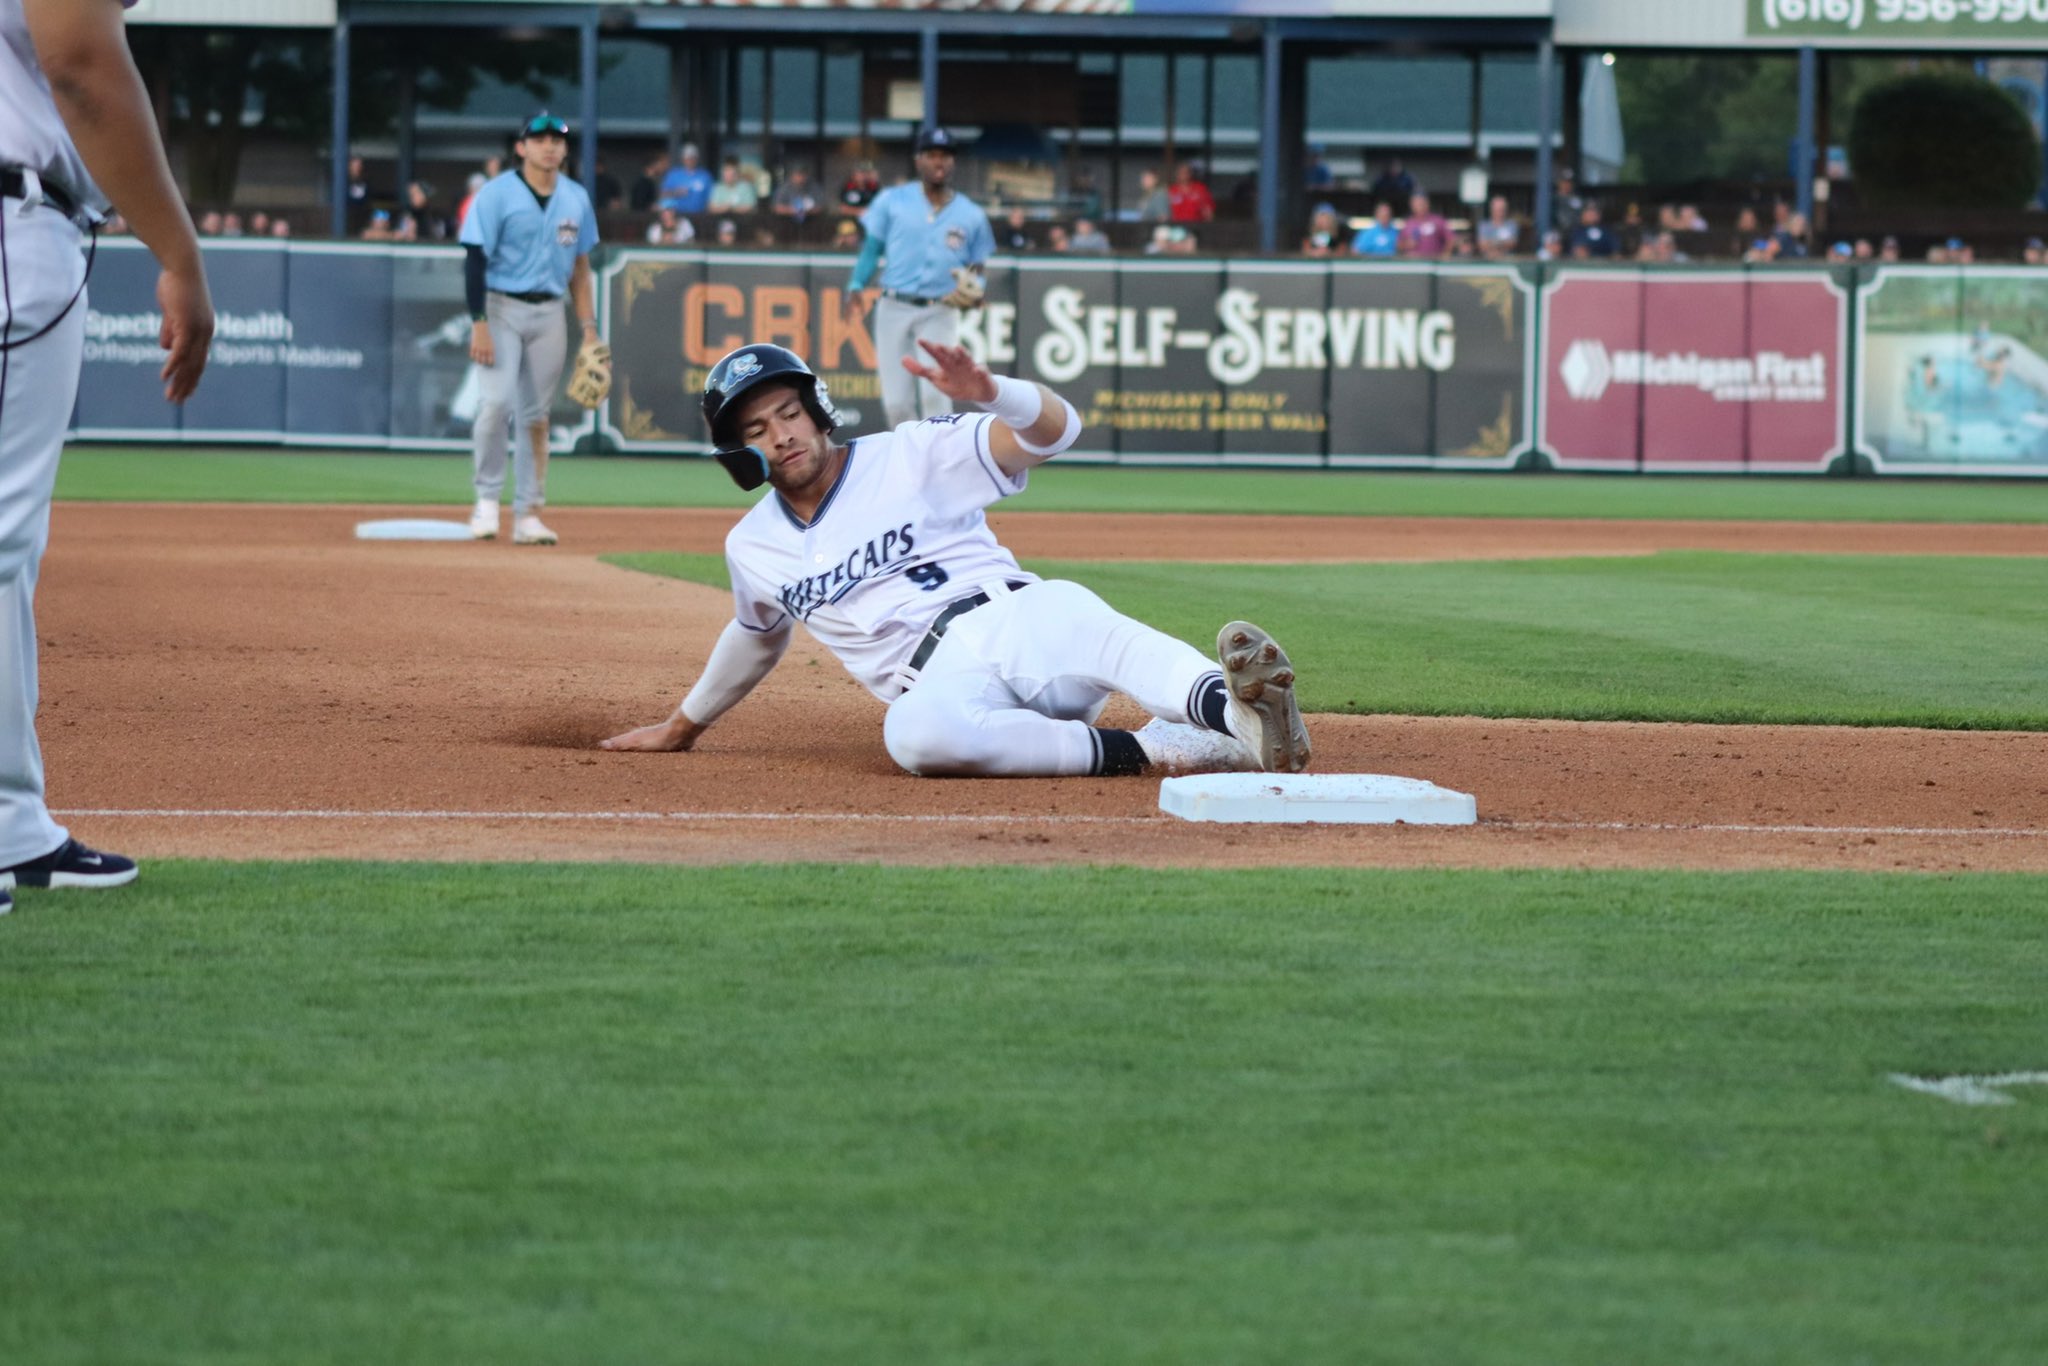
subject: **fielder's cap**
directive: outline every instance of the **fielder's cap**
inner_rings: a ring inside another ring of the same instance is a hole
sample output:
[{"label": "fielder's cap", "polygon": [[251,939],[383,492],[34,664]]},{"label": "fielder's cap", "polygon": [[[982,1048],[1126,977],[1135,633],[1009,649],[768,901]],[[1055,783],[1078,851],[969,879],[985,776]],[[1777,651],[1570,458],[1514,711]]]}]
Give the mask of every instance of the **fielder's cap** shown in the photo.
[{"label": "fielder's cap", "polygon": [[552,134],[567,139],[570,131],[567,121],[543,109],[521,124],[520,134],[521,138]]},{"label": "fielder's cap", "polygon": [[950,152],[958,152],[958,139],[947,128],[934,126],[923,130],[917,139],[916,150],[920,152],[939,150]]}]

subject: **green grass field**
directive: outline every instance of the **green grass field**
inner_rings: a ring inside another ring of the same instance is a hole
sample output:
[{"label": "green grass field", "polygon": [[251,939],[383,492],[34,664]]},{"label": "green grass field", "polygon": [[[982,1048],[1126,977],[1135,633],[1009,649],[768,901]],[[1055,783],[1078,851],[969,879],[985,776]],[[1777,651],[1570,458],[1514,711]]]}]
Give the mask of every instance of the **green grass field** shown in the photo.
[{"label": "green grass field", "polygon": [[[1346,515],[2036,523],[2048,520],[2048,480],[1982,481],[1664,477],[1231,470],[1185,471],[1053,465],[1034,473],[1029,490],[1003,506],[1014,510]],[[95,500],[465,504],[470,500],[468,456],[228,449],[90,446],[67,451],[57,484],[59,498]],[[658,506],[743,507],[753,502],[708,458],[566,457],[550,463],[549,502],[559,506]]]},{"label": "green grass field", "polygon": [[[2048,1069],[2048,876],[1386,871],[296,864],[157,861],[119,893],[25,892],[0,926],[0,1363],[990,1363],[1968,1363],[2038,1363],[2048,1338],[2048,1086],[2014,1087],[2009,1107],[1962,1108],[1887,1078]],[[1302,658],[1309,706],[1335,710],[2048,726],[2048,561],[1682,554],[1633,559],[1290,568],[1038,563],[1197,643],[1250,602]],[[2043,521],[2048,485],[1076,470],[1038,475],[1026,506],[1119,510]],[[464,503],[459,458],[102,450],[67,455],[60,497]],[[561,460],[550,483],[560,502],[739,504],[703,462]],[[629,566],[718,583],[721,562],[650,547]]]},{"label": "green grass field", "polygon": [[2035,1361],[2047,1336],[2048,1106],[1969,1111],[1888,1083],[1890,1072],[1999,1071],[2038,1054],[2048,1023],[2039,880],[2019,878],[1266,872],[1250,905],[1242,877],[1166,872],[759,867],[705,870],[163,864],[120,900],[24,906],[0,952],[1,1153],[10,1197],[0,1207],[0,1359],[24,1361],[1212,1362]]}]

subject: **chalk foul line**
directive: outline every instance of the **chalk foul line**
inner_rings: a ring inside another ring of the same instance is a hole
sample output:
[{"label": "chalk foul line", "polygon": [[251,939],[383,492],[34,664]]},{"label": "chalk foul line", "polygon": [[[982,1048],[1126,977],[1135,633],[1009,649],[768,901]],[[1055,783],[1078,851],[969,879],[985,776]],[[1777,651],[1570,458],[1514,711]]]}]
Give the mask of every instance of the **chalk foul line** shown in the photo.
[{"label": "chalk foul line", "polygon": [[[947,825],[1022,824],[1096,826],[1160,825],[1178,828],[1184,823],[1162,812],[1128,816],[1003,813],[919,813],[751,811],[574,811],[293,808],[269,809],[189,808],[76,808],[52,813],[64,819],[125,818],[168,820],[316,820],[610,822],[635,823],[804,822]],[[1521,820],[1494,818],[1480,820],[1481,830],[1642,833],[1676,833],[1786,836],[2031,839],[2048,837],[2048,828],[1850,826]],[[1383,826],[1328,825],[1325,830],[1387,828]]]},{"label": "chalk foul line", "polygon": [[2025,1071],[1999,1074],[1959,1075],[1929,1078],[1897,1073],[1888,1074],[1888,1080],[1906,1089],[1935,1096],[1957,1104],[1975,1106],[1998,1106],[2015,1104],[2015,1098],[2007,1093],[2005,1088],[2021,1085],[2048,1085],[2048,1071]]}]

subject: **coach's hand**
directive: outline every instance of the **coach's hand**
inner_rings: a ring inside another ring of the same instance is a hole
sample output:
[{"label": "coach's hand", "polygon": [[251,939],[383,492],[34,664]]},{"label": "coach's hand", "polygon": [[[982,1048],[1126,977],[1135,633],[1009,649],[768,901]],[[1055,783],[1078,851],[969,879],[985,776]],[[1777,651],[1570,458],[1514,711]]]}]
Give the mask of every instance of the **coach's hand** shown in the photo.
[{"label": "coach's hand", "polygon": [[488,323],[483,321],[473,322],[469,354],[474,362],[487,368],[494,364],[495,354]]},{"label": "coach's hand", "polygon": [[206,365],[216,322],[209,290],[200,262],[195,258],[188,268],[161,271],[156,292],[161,319],[159,346],[168,353],[160,374],[168,402],[183,403],[195,390]]},{"label": "coach's hand", "polygon": [[601,741],[598,748],[615,751],[676,752],[689,750],[706,728],[691,721],[679,711],[663,722],[635,729]]},{"label": "coach's hand", "polygon": [[976,362],[964,347],[920,340],[919,345],[931,358],[933,365],[921,364],[912,354],[902,357],[902,365],[908,372],[925,380],[952,399],[984,404],[996,399],[997,388],[993,374],[988,368]]}]

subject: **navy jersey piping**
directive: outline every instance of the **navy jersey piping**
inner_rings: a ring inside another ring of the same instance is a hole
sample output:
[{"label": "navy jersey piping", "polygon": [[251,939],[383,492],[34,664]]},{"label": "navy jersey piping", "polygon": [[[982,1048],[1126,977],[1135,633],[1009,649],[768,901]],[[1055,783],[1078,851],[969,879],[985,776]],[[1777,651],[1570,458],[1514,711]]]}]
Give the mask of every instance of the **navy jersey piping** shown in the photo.
[{"label": "navy jersey piping", "polygon": [[1009,496],[1015,491],[999,478],[1000,468],[993,460],[992,445],[989,441],[989,432],[996,419],[988,415],[976,428],[976,454],[982,460],[985,471],[996,485],[1000,498]]},{"label": "navy jersey piping", "polygon": [[841,470],[832,487],[821,501],[812,519],[808,522],[801,520],[790,507],[778,489],[775,494],[778,506],[790,523],[799,531],[807,531],[818,526],[847,478],[859,437],[846,446],[846,457]]}]

